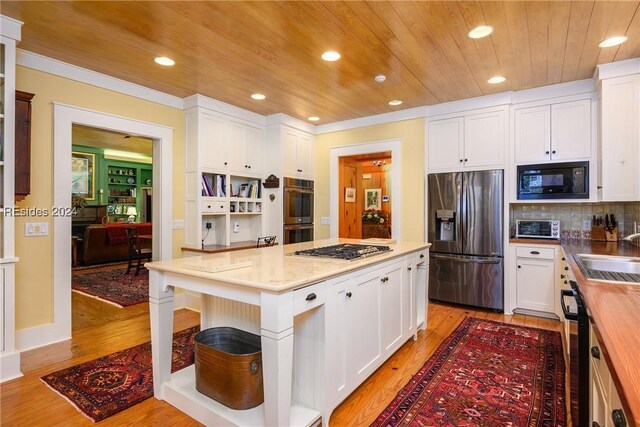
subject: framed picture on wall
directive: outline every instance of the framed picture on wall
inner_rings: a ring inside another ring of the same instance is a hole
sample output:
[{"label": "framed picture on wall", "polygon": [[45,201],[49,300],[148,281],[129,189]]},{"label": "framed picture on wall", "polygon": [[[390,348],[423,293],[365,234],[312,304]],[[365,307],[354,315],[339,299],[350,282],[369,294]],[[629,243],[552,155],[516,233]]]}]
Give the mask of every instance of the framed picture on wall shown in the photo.
[{"label": "framed picture on wall", "polygon": [[355,203],[356,199],[356,190],[357,189],[348,187],[346,188],[345,189],[345,202],[351,203]]},{"label": "framed picture on wall", "polygon": [[364,201],[365,205],[364,208],[365,210],[369,209],[373,209],[380,210],[381,208],[381,189],[364,189]]},{"label": "framed picture on wall", "polygon": [[95,200],[95,155],[90,153],[85,153],[72,151],[71,168],[72,186],[71,190],[73,195],[81,196],[87,200]]}]

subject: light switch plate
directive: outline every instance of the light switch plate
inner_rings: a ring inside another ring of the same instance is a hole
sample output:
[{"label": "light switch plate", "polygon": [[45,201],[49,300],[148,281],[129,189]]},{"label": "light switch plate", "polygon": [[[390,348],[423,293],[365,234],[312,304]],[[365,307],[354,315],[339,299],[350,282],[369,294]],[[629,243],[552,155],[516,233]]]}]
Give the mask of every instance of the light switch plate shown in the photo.
[{"label": "light switch plate", "polygon": [[591,220],[583,220],[583,222],[582,227],[584,231],[592,230],[591,229]]},{"label": "light switch plate", "polygon": [[330,225],[330,217],[321,217],[321,224],[324,225]]},{"label": "light switch plate", "polygon": [[48,223],[44,222],[45,223],[25,223],[25,236],[27,237],[48,236]]},{"label": "light switch plate", "polygon": [[184,227],[184,220],[180,219],[175,219],[177,220],[173,220],[172,227],[174,230],[177,229],[183,229]]}]

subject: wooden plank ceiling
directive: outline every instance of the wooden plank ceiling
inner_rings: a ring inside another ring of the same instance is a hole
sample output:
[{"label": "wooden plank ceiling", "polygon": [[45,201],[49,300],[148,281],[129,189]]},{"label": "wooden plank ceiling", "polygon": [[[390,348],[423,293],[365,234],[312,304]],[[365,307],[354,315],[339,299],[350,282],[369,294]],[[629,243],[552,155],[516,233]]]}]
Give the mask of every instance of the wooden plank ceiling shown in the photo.
[{"label": "wooden plank ceiling", "polygon": [[[182,97],[198,93],[265,115],[282,112],[301,119],[317,115],[325,123],[501,92],[591,78],[596,65],[640,56],[640,13],[637,1],[508,1],[426,2],[392,1],[359,2],[345,1],[265,2],[99,1],[2,1],[1,13],[25,22],[20,48]],[[491,36],[476,41],[467,37],[468,30],[483,24],[496,28]],[[615,35],[627,35],[630,39],[620,46],[600,49],[598,42]],[[325,50],[338,50],[343,59],[332,63],[321,61],[320,56]],[[176,66],[167,68],[156,65],[152,58],[165,55],[176,60]],[[490,86],[486,80],[495,75],[506,75],[507,82]],[[267,100],[255,101],[249,97],[254,92],[266,94]],[[388,77],[382,85],[373,80],[380,72]],[[387,103],[394,98],[404,102],[395,108]]]}]

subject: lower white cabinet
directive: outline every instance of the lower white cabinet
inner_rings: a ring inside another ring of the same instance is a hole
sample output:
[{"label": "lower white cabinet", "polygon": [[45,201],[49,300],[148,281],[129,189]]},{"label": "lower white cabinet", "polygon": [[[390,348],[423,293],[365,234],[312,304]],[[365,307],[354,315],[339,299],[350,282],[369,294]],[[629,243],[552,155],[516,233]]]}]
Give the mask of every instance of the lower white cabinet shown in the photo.
[{"label": "lower white cabinet", "polygon": [[529,246],[517,246],[515,251],[516,285],[516,308],[551,314],[556,314],[556,299],[560,297],[556,285],[556,265],[555,261],[556,253],[555,248],[549,245],[531,245]]},{"label": "lower white cabinet", "polygon": [[[327,350],[325,368],[325,386],[327,407],[333,409],[409,339],[416,334],[417,328],[426,329],[425,309],[417,307],[425,306],[426,284],[426,268],[418,269],[428,258],[425,251],[396,260],[389,261],[372,270],[366,270],[347,276],[327,281],[325,312],[325,341]],[[421,300],[416,295],[422,295]]]},{"label": "lower white cabinet", "polygon": [[592,325],[590,323],[590,388],[589,392],[590,396],[590,425],[594,427],[620,427],[627,426],[632,419],[625,414],[614,382],[608,368],[602,348],[598,341]]}]

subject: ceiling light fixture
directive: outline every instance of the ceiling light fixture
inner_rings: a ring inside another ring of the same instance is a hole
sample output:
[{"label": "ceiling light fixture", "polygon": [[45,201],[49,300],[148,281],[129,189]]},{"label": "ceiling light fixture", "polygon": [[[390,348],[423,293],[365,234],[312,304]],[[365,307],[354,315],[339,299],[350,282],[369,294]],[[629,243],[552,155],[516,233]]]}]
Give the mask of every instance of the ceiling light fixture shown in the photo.
[{"label": "ceiling light fixture", "polygon": [[387,103],[392,106],[396,106],[402,104],[402,101],[400,100],[392,100]]},{"label": "ceiling light fixture", "polygon": [[164,66],[171,66],[175,65],[175,61],[173,59],[166,57],[162,57],[164,56],[160,57],[157,57],[153,60],[158,64]]},{"label": "ceiling light fixture", "polygon": [[320,118],[316,116],[315,116],[308,117],[308,120],[311,121],[319,121],[320,119]]},{"label": "ceiling light fixture", "polygon": [[342,57],[341,56],[338,52],[334,51],[325,51],[321,56],[322,59],[329,62],[333,62],[338,60]]},{"label": "ceiling light fixture", "polygon": [[494,76],[487,80],[488,83],[491,84],[498,84],[503,82],[507,80],[506,79],[504,76]]},{"label": "ceiling light fixture", "polygon": [[616,36],[607,39],[599,43],[599,47],[603,48],[615,46],[619,45],[623,43],[628,40],[628,36]]},{"label": "ceiling light fixture", "polygon": [[493,26],[482,25],[477,27],[476,27],[470,31],[469,30],[468,36],[469,38],[476,39],[483,38],[489,35],[493,32]]},{"label": "ceiling light fixture", "polygon": [[386,79],[386,76],[382,74],[379,74],[375,76],[374,80],[379,83],[383,83]]},{"label": "ceiling light fixture", "polygon": [[255,100],[263,100],[267,97],[264,95],[259,93],[255,93],[251,95],[251,99],[252,98]]}]

